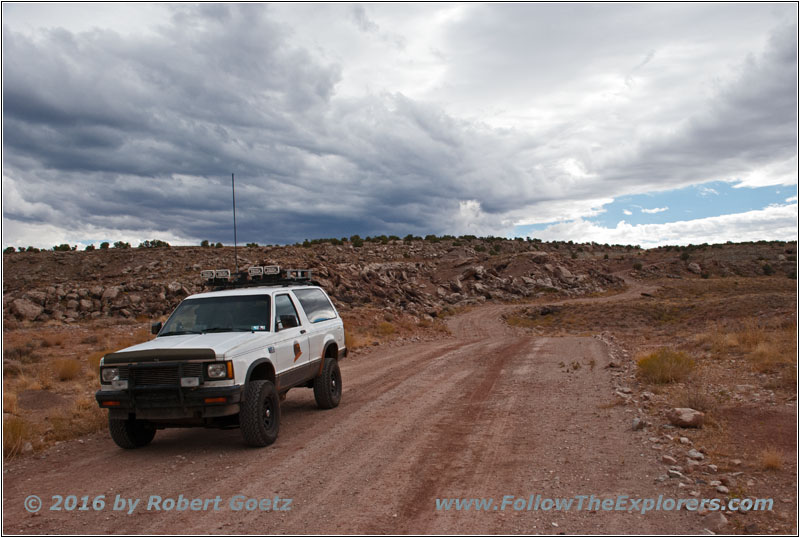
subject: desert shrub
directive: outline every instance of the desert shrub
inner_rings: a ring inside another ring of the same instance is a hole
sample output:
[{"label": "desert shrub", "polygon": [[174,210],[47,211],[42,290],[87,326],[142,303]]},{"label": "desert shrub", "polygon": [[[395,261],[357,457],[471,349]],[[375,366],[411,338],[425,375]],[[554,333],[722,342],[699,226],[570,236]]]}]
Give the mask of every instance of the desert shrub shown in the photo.
[{"label": "desert shrub", "polygon": [[85,251],[90,252],[88,251],[93,251],[95,250],[95,246],[92,244],[85,246]]},{"label": "desert shrub", "polygon": [[130,243],[125,242],[121,241],[117,241],[113,243],[113,248],[120,249],[126,249],[131,248],[131,247]]},{"label": "desert shrub", "polygon": [[633,269],[637,271],[641,271],[643,267],[643,264],[640,262],[635,262],[633,265]]},{"label": "desert shrub", "polygon": [[100,247],[101,250],[105,250],[109,248],[109,242],[101,242]]},{"label": "desert shrub", "polygon": [[72,249],[69,244],[59,244],[61,245],[57,245],[52,248],[53,251],[68,251],[72,250]]},{"label": "desert shrub", "polygon": [[395,326],[389,322],[382,322],[376,327],[376,331],[378,335],[384,336],[388,336],[394,334],[396,330]]},{"label": "desert shrub", "polygon": [[8,413],[15,414],[17,411],[17,405],[18,401],[17,394],[9,390],[5,390],[3,393],[3,412]]},{"label": "desert shrub", "polygon": [[10,246],[3,250],[5,251],[2,251],[6,254],[14,253],[15,251],[15,247],[11,246]]},{"label": "desert shrub", "polygon": [[770,265],[765,263],[762,267],[763,274],[768,276],[774,274],[774,268]]},{"label": "desert shrub", "polygon": [[684,251],[680,256],[680,259],[684,261],[686,261],[688,260],[690,256],[688,252]]},{"label": "desert shrub", "polygon": [[695,364],[693,360],[685,353],[664,348],[661,348],[638,359],[637,364],[638,369],[637,374],[642,378],[647,381],[658,384],[668,383],[680,381],[684,379],[693,371]]},{"label": "desert shrub", "polygon": [[12,346],[6,347],[3,351],[4,358],[18,361],[22,363],[30,363],[37,362],[40,358],[40,356],[32,350],[37,347],[34,343],[29,341],[26,344],[18,346]]},{"label": "desert shrub", "polygon": [[200,246],[206,248],[210,247],[209,241],[207,240],[202,240],[200,244]]},{"label": "desert shrub", "polygon": [[64,358],[54,361],[54,371],[57,378],[61,381],[65,381],[73,379],[78,375],[81,370],[81,365],[78,360],[71,358]]},{"label": "desert shrub", "polygon": [[769,447],[764,449],[763,449],[760,455],[761,465],[764,470],[781,470],[783,463],[783,455],[781,451],[773,447]]},{"label": "desert shrub", "polygon": [[673,402],[673,407],[690,408],[707,413],[713,411],[716,407],[717,403],[714,397],[702,386],[691,385],[677,393]]},{"label": "desert shrub", "polygon": [[214,246],[214,248],[223,248],[223,244],[221,242],[217,242]]},{"label": "desert shrub", "polygon": [[3,449],[5,457],[12,457],[21,452],[29,428],[27,423],[22,418],[16,417],[12,417],[3,420]]}]

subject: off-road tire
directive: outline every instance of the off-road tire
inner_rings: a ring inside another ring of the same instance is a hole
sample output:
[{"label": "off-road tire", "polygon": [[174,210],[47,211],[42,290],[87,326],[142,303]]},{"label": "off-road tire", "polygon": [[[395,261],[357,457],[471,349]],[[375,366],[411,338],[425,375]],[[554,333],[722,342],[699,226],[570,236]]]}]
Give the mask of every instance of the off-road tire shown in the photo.
[{"label": "off-road tire", "polygon": [[330,357],[325,357],[322,371],[314,380],[314,394],[317,405],[323,409],[330,409],[338,406],[342,395],[342,384],[341,375],[337,359]]},{"label": "off-road tire", "polygon": [[156,428],[150,423],[146,421],[130,419],[115,419],[109,418],[109,431],[112,438],[117,445],[125,449],[133,449],[142,447],[150,443],[153,439],[156,433]]},{"label": "off-road tire", "polygon": [[278,436],[280,417],[280,405],[279,396],[273,382],[266,380],[255,380],[247,383],[245,391],[245,398],[241,405],[239,417],[242,435],[246,444],[256,447],[267,446],[275,442]]}]

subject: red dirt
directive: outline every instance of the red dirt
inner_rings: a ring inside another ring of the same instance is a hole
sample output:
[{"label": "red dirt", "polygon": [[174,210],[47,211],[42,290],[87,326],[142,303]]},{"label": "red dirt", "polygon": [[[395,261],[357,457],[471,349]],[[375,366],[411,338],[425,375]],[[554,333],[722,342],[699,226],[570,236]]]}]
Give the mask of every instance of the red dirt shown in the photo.
[{"label": "red dirt", "polygon": [[[47,534],[304,533],[620,533],[669,534],[700,533],[705,526],[701,516],[685,511],[639,513],[594,511],[537,511],[445,512],[435,510],[436,497],[492,497],[498,501],[503,495],[569,497],[576,495],[651,497],[687,497],[674,483],[653,481],[664,470],[643,442],[648,433],[630,431],[633,408],[606,405],[612,397],[612,378],[605,344],[594,338],[538,338],[514,332],[499,321],[503,312],[514,307],[489,305],[448,320],[453,336],[436,341],[395,347],[383,346],[342,362],[344,393],[340,407],[329,411],[317,410],[310,390],[293,390],[283,404],[280,438],[266,449],[246,449],[238,431],[172,430],[159,432],[151,446],[130,452],[116,447],[105,432],[56,446],[37,456],[11,461],[4,468],[3,533]],[[26,513],[22,502],[31,493],[40,496],[49,507],[51,495],[106,495],[107,502],[118,496],[143,499],[132,515],[110,510]],[[192,498],[223,497],[221,511],[147,512],[142,506],[150,495],[178,498],[179,494]],[[235,493],[258,498],[293,498],[290,512],[234,512],[226,504]],[[639,295],[638,287],[617,300]],[[566,369],[563,364],[579,363],[579,369]]]}]

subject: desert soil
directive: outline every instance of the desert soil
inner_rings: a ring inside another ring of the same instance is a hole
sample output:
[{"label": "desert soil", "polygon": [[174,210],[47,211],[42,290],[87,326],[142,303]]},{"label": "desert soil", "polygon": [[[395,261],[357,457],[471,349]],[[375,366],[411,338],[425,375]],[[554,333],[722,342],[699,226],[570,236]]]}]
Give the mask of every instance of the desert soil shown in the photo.
[{"label": "desert soil", "polygon": [[[341,362],[344,390],[341,406],[325,412],[316,408],[311,390],[294,389],[283,404],[280,437],[273,446],[262,449],[245,448],[238,430],[160,430],[151,446],[131,452],[117,448],[104,431],[81,440],[62,443],[38,455],[5,463],[3,533],[47,534],[338,533],[595,533],[692,534],[702,532],[706,519],[687,511],[636,512],[499,510],[484,512],[436,511],[436,498],[493,498],[498,502],[504,495],[558,497],[593,494],[599,497],[687,497],[674,483],[655,481],[664,468],[642,442],[632,441],[631,409],[612,404],[612,376],[607,345],[599,339],[587,337],[534,337],[510,329],[500,319],[509,306],[486,304],[448,320],[452,334],[437,341],[376,348]],[[52,495],[103,496],[110,505],[116,496],[142,499],[131,515],[106,508],[99,511],[49,511]],[[144,506],[150,496],[178,498],[181,494],[188,499],[222,497],[219,511],[147,511]],[[232,511],[227,503],[236,494],[258,499],[292,499],[290,511]],[[44,509],[34,515],[25,511],[23,501],[34,493],[44,500]],[[635,286],[626,293],[593,301],[623,300],[638,296],[643,290]],[[578,370],[563,366],[578,361]]]}]

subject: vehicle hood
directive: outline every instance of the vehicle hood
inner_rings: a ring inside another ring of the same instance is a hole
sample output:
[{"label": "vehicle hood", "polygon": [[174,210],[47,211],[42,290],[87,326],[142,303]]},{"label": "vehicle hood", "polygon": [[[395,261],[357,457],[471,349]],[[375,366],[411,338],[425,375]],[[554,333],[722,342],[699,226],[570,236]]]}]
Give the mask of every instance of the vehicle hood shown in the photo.
[{"label": "vehicle hood", "polygon": [[159,351],[164,351],[166,356],[175,356],[175,352],[182,350],[202,350],[209,354],[210,349],[218,359],[225,358],[230,358],[241,353],[245,353],[257,348],[266,346],[271,334],[262,332],[228,332],[224,333],[215,333],[167,336],[159,337],[149,341],[126,348],[115,353],[114,355],[131,353],[131,358],[149,355],[151,351],[153,356],[158,356]]}]

